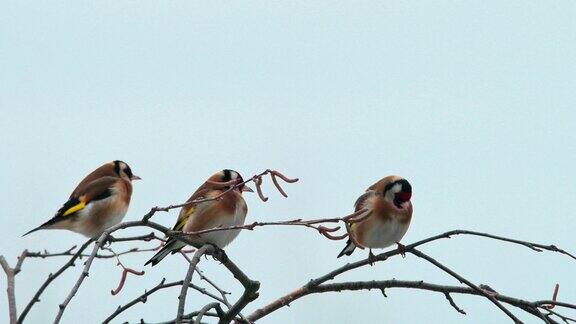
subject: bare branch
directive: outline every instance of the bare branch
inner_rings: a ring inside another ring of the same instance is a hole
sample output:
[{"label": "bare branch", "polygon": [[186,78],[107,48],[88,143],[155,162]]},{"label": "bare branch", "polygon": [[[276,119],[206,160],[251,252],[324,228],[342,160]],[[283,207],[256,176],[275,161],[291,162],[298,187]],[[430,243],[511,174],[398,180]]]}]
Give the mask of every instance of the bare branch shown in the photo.
[{"label": "bare branch", "polygon": [[457,306],[457,305],[451,296],[448,292],[446,292],[444,293],[446,298],[449,302],[450,304],[455,310],[464,315],[466,315],[466,313],[464,310]]},{"label": "bare branch", "polygon": [[[311,286],[305,285],[282,297],[273,303],[262,308],[258,309],[248,316],[248,320],[255,321],[284,306],[289,306],[289,304],[307,295],[330,292],[369,290],[376,289],[381,291],[391,288],[403,288],[423,290],[437,292],[447,295],[452,294],[459,294],[483,296],[481,292],[469,287],[442,285],[427,283],[423,281],[405,281],[392,279],[394,280],[346,282],[322,284],[315,286]],[[534,302],[529,302],[525,300],[499,294],[495,298],[504,303],[526,310],[532,310],[531,314],[536,315],[538,305]],[[453,300],[451,304],[456,310],[463,314],[460,308],[452,304]],[[450,303],[450,298],[447,297]]]},{"label": "bare branch", "polygon": [[[214,282],[210,279],[202,272],[198,266],[196,266],[196,272],[199,276],[201,280],[205,281],[211,286],[218,291],[221,296],[221,298],[216,300],[223,304],[229,309],[232,307],[227,298],[227,296],[231,293],[226,291],[221,288]],[[180,252],[183,257],[184,257],[190,264],[191,260],[184,252],[183,254],[182,249]],[[246,321],[246,319],[242,313],[238,313],[239,317],[243,320]]]},{"label": "bare branch", "polygon": [[[339,227],[327,227],[321,224],[340,222],[349,223],[361,220],[366,216],[365,211],[344,217],[321,219],[306,221],[299,219],[280,222],[258,222],[237,227],[209,229],[209,230],[191,233],[184,233],[172,231],[161,225],[145,220],[119,224],[107,230],[98,240],[104,242],[110,240],[109,235],[118,230],[131,227],[146,227],[158,230],[181,241],[198,248],[198,243],[191,241],[190,236],[213,231],[235,229],[252,229],[258,226],[273,225],[284,225],[308,227],[313,228],[326,237],[334,236],[330,233],[337,231]],[[221,295],[222,304],[229,306],[228,312],[224,313],[220,319],[220,323],[227,323],[237,318],[243,308],[258,297],[259,283],[250,279],[233,263],[228,259],[223,251],[215,251],[212,255],[227,268],[244,287],[244,293],[232,306],[226,301],[225,292],[217,288]],[[413,252],[415,247],[440,239],[449,238],[453,235],[471,235],[489,238],[521,245],[536,251],[548,250],[566,255],[574,259],[573,255],[552,245],[545,245],[501,237],[489,234],[462,230],[455,230],[428,238],[404,247],[404,251]],[[75,260],[81,257],[84,250],[93,240],[89,240],[73,255],[73,248],[59,254],[73,256],[54,276],[50,275],[20,316],[18,323],[22,321],[32,306],[50,283],[65,270],[73,265]],[[556,315],[547,309],[551,305],[572,308],[576,306],[561,302],[544,300],[533,306],[522,309],[549,323],[555,322],[549,316]],[[369,260],[361,260],[341,267],[323,276],[313,280],[301,288],[309,289],[318,286],[342,273],[368,264]],[[76,284],[62,305],[55,323],[59,321],[66,307],[88,274],[89,264],[98,256],[99,245],[97,245],[89,256],[82,273]],[[396,249],[377,255],[372,261],[383,261],[390,257],[401,253],[400,249]],[[137,236],[133,240],[150,240],[158,238],[151,234]],[[50,253],[31,253],[30,257],[49,257]],[[479,295],[489,298],[481,288],[477,286]],[[137,252],[134,248],[123,253]],[[499,301],[499,296],[491,296],[494,300]],[[102,257],[114,257],[114,255],[102,255]],[[544,314],[539,311],[543,310],[548,313]],[[271,310],[272,311],[281,307],[282,305]],[[121,238],[116,241],[125,241]],[[252,318],[248,317],[248,321]]]},{"label": "bare branch", "polygon": [[448,236],[457,235],[469,235],[485,237],[493,239],[512,243],[522,245],[535,251],[540,252],[543,250],[546,250],[566,255],[575,260],[576,260],[576,256],[564,250],[559,248],[554,245],[547,245],[525,241],[503,237],[486,233],[464,230],[456,230],[448,232],[443,234]]},{"label": "bare branch", "polygon": [[73,266],[75,261],[80,257],[82,253],[95,239],[90,239],[85,242],[75,254],[54,274],[50,273],[47,279],[41,286],[29,302],[23,311],[18,318],[18,324],[22,323],[33,306],[36,302],[40,301],[40,297],[44,291],[51,283],[54,280],[61,275],[64,271]]},{"label": "bare branch", "polygon": [[[255,311],[247,317],[249,320],[254,321],[288,304],[293,299],[293,294],[297,295],[307,291],[314,287],[334,278],[343,273],[370,264],[370,260],[366,259],[349,263],[322,276],[309,281],[306,285],[297,289],[292,293],[282,297],[270,303],[266,306]],[[433,236],[405,246],[403,250],[407,251],[421,245],[441,239],[449,238],[453,235],[474,235],[504,241],[529,247],[531,246],[556,252],[571,256],[571,254],[559,249],[553,245],[548,246],[540,244],[522,241],[496,236],[489,234],[463,230],[454,230]],[[373,259],[374,263],[386,260],[390,257],[403,253],[400,249],[395,249],[376,255]],[[555,304],[559,306],[571,307],[572,305],[565,303],[561,303],[553,301],[538,301],[536,306],[549,305]],[[536,316],[544,316],[536,309],[532,307],[524,310]]]},{"label": "bare branch", "polygon": [[[92,252],[86,261],[84,269],[80,277],[65,300],[61,305],[57,316],[55,320],[56,324],[61,318],[64,310],[70,301],[75,295],[88,273],[90,266],[96,255],[100,245],[107,240],[109,235],[118,230],[133,227],[146,227],[158,230],[166,234],[170,231],[168,228],[153,222],[141,220],[142,221],[136,221],[121,223],[106,230],[100,237]],[[212,255],[225,266],[244,287],[250,286],[254,283],[227,257],[223,251],[217,251]],[[33,300],[29,303],[29,307],[37,301],[37,298],[53,279],[58,276],[67,268],[73,265],[73,263],[80,255],[87,246],[95,240],[90,238],[66,264],[59,270],[55,276],[49,276],[49,278],[43,285]],[[195,247],[200,248],[199,244],[185,237],[181,237],[177,239]],[[22,321],[24,319],[21,314]]]},{"label": "bare branch", "polygon": [[[289,226],[306,227],[314,229],[327,238],[334,240],[339,240],[347,237],[347,233],[336,237],[330,233],[337,231],[341,228],[337,227],[330,228],[318,224],[329,223],[335,223],[339,222],[350,223],[355,223],[365,220],[369,213],[361,215],[369,210],[363,209],[352,214],[342,217],[307,220],[297,219],[285,221],[259,222],[255,222],[248,224],[225,227],[219,227],[192,232],[172,231],[167,232],[167,235],[175,237],[197,236],[203,234],[219,231],[236,230],[253,230],[257,227],[268,226]],[[357,216],[362,215],[361,218]]]},{"label": "bare branch", "polygon": [[203,308],[199,310],[194,321],[194,324],[202,324],[201,320],[204,315],[211,309],[214,308],[217,312],[217,314],[223,314],[223,311],[218,303],[214,302],[204,306]]},{"label": "bare branch", "polygon": [[[51,253],[45,250],[42,252],[31,252],[27,251],[25,257],[34,258],[45,258],[65,256],[73,256],[77,254],[73,251],[78,247],[75,245],[63,252]],[[128,237],[120,238],[116,238],[109,236],[108,242],[116,242],[139,241],[145,241],[147,242],[153,240],[165,241],[164,239],[157,236],[153,233],[148,233],[150,234]],[[99,258],[103,259],[114,258],[121,255],[134,253],[139,252],[147,252],[156,250],[158,248],[144,249],[136,248],[132,248],[125,251],[115,254],[96,254],[95,258]],[[91,256],[88,254],[79,254],[79,258]]]},{"label": "bare branch", "polygon": [[439,262],[433,258],[414,248],[412,248],[406,250],[406,251],[426,260],[447,273],[461,282],[467,285],[487,298],[505,313],[509,317],[516,323],[523,323],[506,308],[493,296],[477,286],[465,278],[450,269]]},{"label": "bare branch", "polygon": [[563,302],[559,302],[554,300],[540,300],[535,302],[536,305],[543,308],[548,309],[550,305],[553,305],[568,308],[572,309],[576,309],[576,305]]},{"label": "bare branch", "polygon": [[[110,315],[102,322],[105,324],[109,323],[113,319],[128,309],[135,305],[139,303],[146,303],[149,296],[155,293],[156,291],[168,288],[179,286],[183,285],[183,280],[176,281],[168,283],[165,283],[166,279],[164,277],[160,283],[149,290],[147,290],[141,295],[135,298],[124,306],[120,306]],[[193,284],[189,284],[189,287],[219,302],[224,302],[224,300],[217,296],[212,294],[205,289],[201,287],[197,286]]]},{"label": "bare branch", "polygon": [[244,291],[242,295],[230,309],[220,319],[219,324],[228,323],[234,319],[244,308],[248,304],[258,298],[259,295],[258,290],[260,286],[260,283],[251,279],[233,263],[232,263],[223,250],[219,250],[215,252],[216,258],[227,268],[242,285],[244,287]]},{"label": "bare branch", "polygon": [[194,271],[195,273],[196,266],[200,260],[201,256],[205,254],[210,254],[215,250],[215,246],[206,244],[199,248],[195,253],[191,261],[185,278],[183,282],[182,288],[180,294],[178,298],[179,300],[177,311],[176,322],[178,324],[182,324],[182,318],[184,311],[187,293],[188,287],[191,281]]},{"label": "bare branch", "polygon": [[93,250],[91,254],[86,261],[82,272],[69,294],[64,301],[64,302],[59,305],[59,310],[53,324],[59,323],[67,306],[72,299],[74,297],[85,278],[89,275],[89,270],[94,259],[99,249],[104,243],[110,234],[110,230],[107,230],[100,236],[98,240],[95,244]]},{"label": "bare branch", "polygon": [[570,322],[575,323],[576,323],[576,319],[566,316],[563,315],[551,310],[552,309],[547,309],[548,313],[548,319],[550,315],[552,315],[556,316],[561,319],[564,323],[569,324]]},{"label": "bare branch", "polygon": [[13,324],[17,322],[17,312],[15,296],[15,276],[20,270],[21,265],[25,257],[26,249],[19,258],[19,259],[15,268],[11,268],[6,260],[4,256],[0,256],[0,263],[6,275],[7,279],[7,292],[10,324]]}]

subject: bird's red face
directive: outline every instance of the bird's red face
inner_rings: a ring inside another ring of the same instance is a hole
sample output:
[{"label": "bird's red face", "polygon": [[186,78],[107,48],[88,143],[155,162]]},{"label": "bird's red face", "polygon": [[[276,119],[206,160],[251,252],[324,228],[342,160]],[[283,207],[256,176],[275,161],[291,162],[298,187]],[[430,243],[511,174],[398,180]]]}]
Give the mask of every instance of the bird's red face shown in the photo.
[{"label": "bird's red face", "polygon": [[399,201],[400,202],[405,202],[410,200],[412,195],[412,193],[410,192],[400,192],[396,194],[395,200]]},{"label": "bird's red face", "polygon": [[412,196],[412,188],[409,182],[403,178],[399,180],[395,181],[386,186],[385,191],[385,196],[392,201],[395,207],[402,209],[406,206],[406,202],[409,202]]}]

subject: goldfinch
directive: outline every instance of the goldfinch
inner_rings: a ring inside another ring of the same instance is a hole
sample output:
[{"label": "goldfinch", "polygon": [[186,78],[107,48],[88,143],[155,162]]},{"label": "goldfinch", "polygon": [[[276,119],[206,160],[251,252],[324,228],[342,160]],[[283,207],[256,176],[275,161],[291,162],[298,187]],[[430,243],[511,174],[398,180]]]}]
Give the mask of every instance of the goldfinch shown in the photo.
[{"label": "goldfinch", "polygon": [[[221,227],[227,227],[239,225],[243,225],[247,214],[247,206],[242,194],[244,192],[253,192],[253,190],[246,185],[242,185],[227,193],[218,199],[204,202],[196,203],[182,207],[177,221],[172,230],[178,231],[191,232]],[[229,169],[225,169],[214,174],[194,192],[187,202],[216,197],[231,187],[227,186],[218,185],[218,183],[225,183],[235,180],[235,184],[243,182],[241,175],[237,172]],[[190,237],[190,239],[201,244],[208,243],[215,245],[220,248],[223,248],[236,238],[241,230],[236,230],[216,231]],[[169,238],[163,248],[144,264],[146,265],[150,263],[154,266],[170,253],[174,254],[183,248],[186,244],[174,238]]]},{"label": "goldfinch", "polygon": [[362,248],[366,247],[370,249],[369,259],[374,257],[371,250],[373,248],[385,248],[396,243],[401,248],[400,241],[407,231],[411,221],[413,208],[410,200],[412,195],[412,188],[409,182],[401,177],[397,176],[387,176],[374,184],[367,189],[365,193],[358,198],[355,204],[355,212],[366,208],[370,213],[368,218],[362,221],[348,225],[347,228],[350,238],[345,247],[338,256],[351,255],[355,249],[357,243]]},{"label": "goldfinch", "polygon": [[101,234],[104,230],[121,222],[128,209],[132,193],[132,180],[142,179],[133,174],[129,166],[124,162],[117,160],[101,166],[85,177],[74,190],[65,204],[56,212],[55,216],[43,224],[31,230],[24,235],[43,229],[64,229],[79,233],[87,237],[95,237]]}]

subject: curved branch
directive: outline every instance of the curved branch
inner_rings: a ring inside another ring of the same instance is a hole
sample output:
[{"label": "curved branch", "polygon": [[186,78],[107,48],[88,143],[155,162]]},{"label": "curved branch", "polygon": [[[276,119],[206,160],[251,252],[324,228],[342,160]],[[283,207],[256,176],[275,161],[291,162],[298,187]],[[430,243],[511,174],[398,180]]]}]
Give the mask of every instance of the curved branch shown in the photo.
[{"label": "curved branch", "polygon": [[223,310],[221,309],[220,304],[219,304],[215,302],[208,304],[199,310],[194,321],[194,324],[202,324],[201,320],[204,315],[211,309],[214,308],[217,312],[217,314],[222,314]]},{"label": "curved branch", "polygon": [[542,252],[542,250],[545,250],[558,253],[563,254],[575,260],[576,260],[576,256],[564,250],[559,248],[552,244],[551,245],[547,245],[525,241],[503,237],[486,233],[464,230],[455,230],[444,233],[449,236],[454,235],[468,235],[484,237],[516,244],[524,246],[538,252]]},{"label": "curved branch", "polygon": [[[258,309],[248,316],[248,320],[253,321],[260,319],[274,311],[308,295],[330,292],[352,291],[377,289],[383,291],[389,288],[403,288],[423,290],[441,293],[445,295],[448,294],[458,294],[484,296],[483,294],[472,288],[459,286],[441,285],[429,283],[422,281],[406,281],[392,279],[394,280],[374,281],[364,281],[320,284],[316,286],[304,286],[282,297],[276,301],[262,308]],[[501,302],[517,307],[526,311],[530,309],[530,313],[536,316],[539,306],[536,302],[531,302],[521,299],[498,294],[494,298]]]}]

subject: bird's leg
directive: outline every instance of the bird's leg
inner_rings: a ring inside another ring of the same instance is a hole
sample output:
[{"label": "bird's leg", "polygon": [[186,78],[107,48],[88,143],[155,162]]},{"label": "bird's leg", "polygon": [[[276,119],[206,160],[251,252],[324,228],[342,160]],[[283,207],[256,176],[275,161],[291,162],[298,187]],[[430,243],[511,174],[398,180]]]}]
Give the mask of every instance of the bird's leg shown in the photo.
[{"label": "bird's leg", "polygon": [[405,245],[402,244],[398,242],[396,242],[399,251],[401,256],[404,258],[406,257],[406,249]]},{"label": "bird's leg", "polygon": [[215,251],[213,254],[213,257],[220,260],[220,262],[224,262],[224,261],[228,260],[227,253],[226,255],[225,251],[216,245],[215,244],[207,243],[210,244],[214,247]]},{"label": "bird's leg", "polygon": [[107,237],[102,244],[102,246],[110,245],[117,240],[111,235],[108,235]]},{"label": "bird's leg", "polygon": [[375,256],[370,248],[369,251],[368,260],[370,265],[373,266],[374,262],[376,261]]}]

